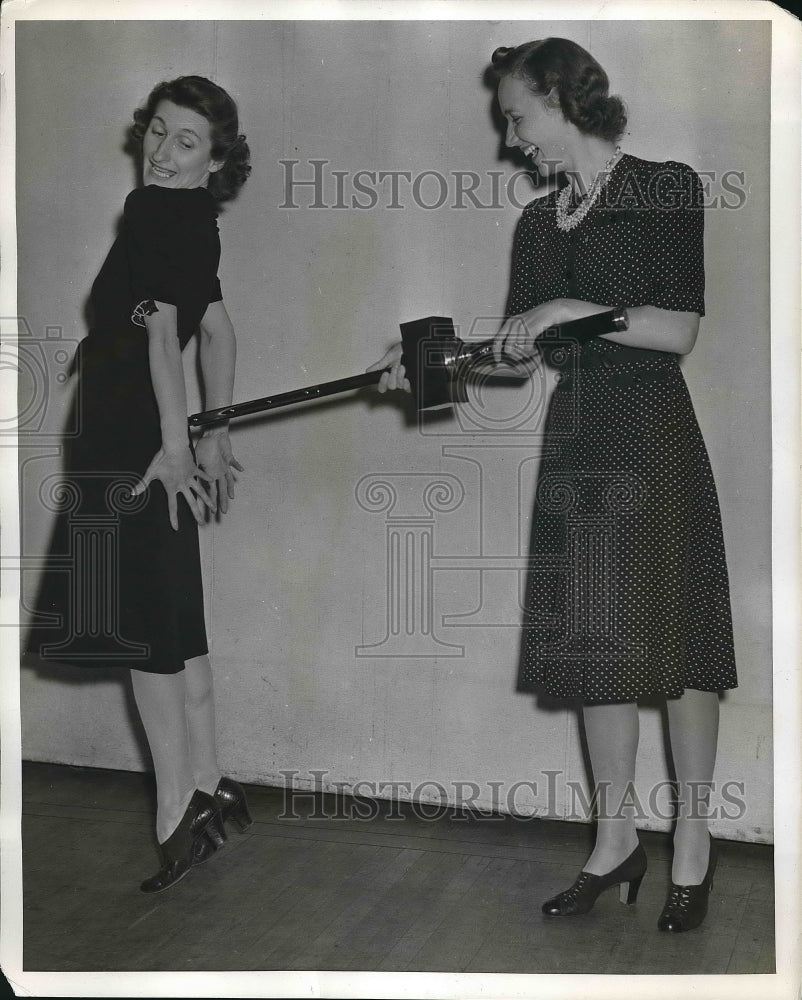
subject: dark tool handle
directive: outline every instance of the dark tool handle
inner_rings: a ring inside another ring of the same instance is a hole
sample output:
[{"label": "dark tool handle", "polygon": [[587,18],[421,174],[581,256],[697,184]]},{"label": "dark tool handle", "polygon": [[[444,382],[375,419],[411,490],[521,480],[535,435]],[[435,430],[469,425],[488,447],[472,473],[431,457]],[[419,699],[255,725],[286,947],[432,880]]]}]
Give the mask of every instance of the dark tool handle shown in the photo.
[{"label": "dark tool handle", "polygon": [[[378,383],[383,371],[372,371],[353,376],[194,414],[188,418],[190,426],[201,426],[361,388]],[[601,334],[628,329],[629,320],[625,309],[614,309],[548,329],[537,337],[538,343],[553,344],[563,341],[582,343]],[[431,321],[451,329],[453,336],[442,338],[442,343],[449,348],[449,357],[443,356],[433,370],[443,384],[435,386],[435,394],[442,396],[443,387],[453,378],[455,363],[475,362],[492,356],[493,340],[487,340],[467,347],[453,335],[452,321],[433,316],[410,324],[402,324],[402,333],[405,326],[424,326]],[[413,374],[417,377],[417,362],[409,374],[414,385]],[[401,359],[410,368],[410,360],[405,357]],[[436,345],[441,342],[436,338],[432,341]]]},{"label": "dark tool handle", "polygon": [[[569,342],[584,343],[594,337],[608,333],[626,331],[629,327],[629,318],[626,309],[620,308],[610,310],[572,321],[545,330],[536,338],[536,342],[551,345],[564,341]],[[493,339],[466,346],[459,352],[459,363],[473,363],[486,358],[493,359]],[[510,357],[510,360],[520,361],[519,358]]]},{"label": "dark tool handle", "polygon": [[372,371],[349,377],[257,399],[194,414],[189,417],[189,425],[199,426],[311,400],[360,388],[378,383],[383,373],[382,371]]}]

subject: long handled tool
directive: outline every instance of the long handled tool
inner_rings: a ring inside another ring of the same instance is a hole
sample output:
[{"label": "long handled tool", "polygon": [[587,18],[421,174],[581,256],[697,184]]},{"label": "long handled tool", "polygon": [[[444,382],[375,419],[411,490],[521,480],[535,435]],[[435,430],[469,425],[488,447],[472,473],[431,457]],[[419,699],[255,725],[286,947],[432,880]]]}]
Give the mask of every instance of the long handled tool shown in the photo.
[{"label": "long handled tool", "polygon": [[[419,410],[466,401],[464,378],[482,361],[493,357],[493,339],[467,345],[457,337],[452,319],[432,316],[401,324],[403,351],[402,360]],[[374,371],[193,414],[189,419],[190,426],[200,426],[341,393],[376,384],[382,376],[383,371]],[[547,330],[537,338],[540,343],[555,346],[561,343],[581,343],[601,334],[628,329],[629,322],[626,310],[617,309],[600,313]]]}]

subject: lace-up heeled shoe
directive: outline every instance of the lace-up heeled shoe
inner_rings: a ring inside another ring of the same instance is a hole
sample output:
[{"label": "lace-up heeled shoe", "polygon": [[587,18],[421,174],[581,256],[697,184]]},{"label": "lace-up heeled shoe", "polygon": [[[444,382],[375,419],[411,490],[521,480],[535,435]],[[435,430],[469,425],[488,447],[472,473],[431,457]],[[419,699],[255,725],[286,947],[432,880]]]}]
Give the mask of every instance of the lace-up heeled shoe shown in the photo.
[{"label": "lace-up heeled shoe", "polygon": [[679,885],[672,882],[663,910],[658,920],[658,930],[676,933],[687,931],[696,928],[704,921],[708,907],[709,896],[712,889],[717,857],[716,843],[711,837],[710,842],[708,867],[704,878],[700,884],[692,885]]},{"label": "lace-up heeled shoe", "polygon": [[598,875],[584,871],[580,873],[573,885],[542,905],[542,913],[551,916],[563,916],[584,914],[591,910],[601,892],[614,885],[620,884],[620,898],[622,903],[631,904],[635,902],[647,865],[647,857],[642,847],[639,843],[634,850],[622,863],[605,875]]},{"label": "lace-up heeled shoe", "polygon": [[253,822],[248,808],[245,792],[241,785],[233,779],[226,777],[221,777],[214,793],[214,799],[219,809],[223,821],[232,820],[237,826],[240,833],[244,833]]},{"label": "lace-up heeled shoe", "polygon": [[213,797],[196,789],[179,824],[167,840],[160,845],[162,867],[155,875],[142,882],[140,888],[145,893],[159,892],[171,887],[188,874],[195,862],[195,856],[202,843],[206,843],[210,852],[214,850],[219,836],[219,809]]}]

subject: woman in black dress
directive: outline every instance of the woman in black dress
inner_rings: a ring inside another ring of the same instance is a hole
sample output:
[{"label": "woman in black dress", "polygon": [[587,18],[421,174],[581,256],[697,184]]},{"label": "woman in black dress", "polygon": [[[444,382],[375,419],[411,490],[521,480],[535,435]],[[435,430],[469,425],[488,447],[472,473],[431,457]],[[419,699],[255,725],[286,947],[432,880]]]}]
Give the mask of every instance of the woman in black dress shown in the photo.
[{"label": "woman in black dress", "polygon": [[[207,510],[226,512],[239,465],[234,457],[225,424],[207,430],[194,448],[189,436],[181,352],[198,327],[200,358],[207,406],[231,403],[236,352],[235,336],[217,280],[220,246],[216,220],[218,204],[235,196],[250,172],[248,145],[239,130],[236,104],[222,88],[202,77],[190,76],[159,84],[133,116],[132,137],[141,147],[143,185],[126,197],[122,227],[91,289],[92,327],[77,351],[79,435],[70,443],[60,495],[67,507],[57,519],[50,567],[43,580],[38,607],[57,625],[34,628],[28,646],[44,659],[90,666],[114,663],[130,668],[134,694],[151,749],[157,786],[156,833],[163,861],[161,871],[140,886],[147,893],[169,888],[224,842],[223,820],[233,818],[242,830],[251,822],[242,788],[221,774],[217,765],[212,677],[205,629],[198,532]],[[58,572],[66,557],[69,572]]]},{"label": "woman in black dress", "polygon": [[[737,686],[726,566],[718,501],[709,461],[677,358],[692,349],[704,309],[703,215],[701,181],[691,168],[679,162],[652,163],[621,152],[617,144],[627,125],[623,103],[609,94],[607,74],[591,55],[570,40],[550,38],[493,53],[500,107],[508,122],[506,142],[530,158],[543,177],[564,173],[564,185],[526,206],[517,229],[508,317],[496,337],[496,356],[542,357],[559,378],[546,418],[546,450],[539,469],[531,547],[533,561],[524,626],[521,687],[579,700],[599,803],[595,846],[576,883],[542,905],[547,916],[587,913],[604,887],[620,884],[622,899],[633,903],[647,865],[631,812],[638,734],[638,697],[665,697],[678,794],[671,887],[657,926],[676,933],[699,925],[705,917],[715,864],[715,844],[709,836],[706,806],[715,765],[720,691]],[[614,307],[627,308],[630,329],[553,349],[535,341],[546,329]],[[393,365],[379,389],[401,387],[405,378],[397,346],[375,367]]]}]

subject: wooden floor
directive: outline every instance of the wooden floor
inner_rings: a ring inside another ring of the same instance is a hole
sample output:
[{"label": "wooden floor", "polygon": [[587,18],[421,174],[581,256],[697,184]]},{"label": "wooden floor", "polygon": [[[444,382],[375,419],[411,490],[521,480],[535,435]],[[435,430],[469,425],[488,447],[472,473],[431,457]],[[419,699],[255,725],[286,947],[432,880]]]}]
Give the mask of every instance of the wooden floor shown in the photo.
[{"label": "wooden floor", "polygon": [[[552,920],[540,914],[540,901],[572,882],[589,852],[591,828],[551,821],[478,818],[424,820],[404,805],[401,819],[389,819],[390,803],[379,804],[384,815],[367,818],[314,818],[312,796],[297,798],[300,819],[280,818],[285,804],[280,789],[248,788],[255,823],[244,836],[232,831],[224,849],[169,891],[152,897],[138,892],[139,881],[156,870],[150,778],[139,774],[28,763],[23,774],[24,968],[29,971],[214,970],[339,970],[500,973],[735,974],[774,972],[772,848],[722,841],[708,918],[701,928],[679,936],[656,931],[670,873],[670,839],[664,834],[642,833],[650,865],[635,906],[620,905],[616,888],[603,894],[589,915]],[[337,804],[331,796],[315,797],[332,812]]]}]

